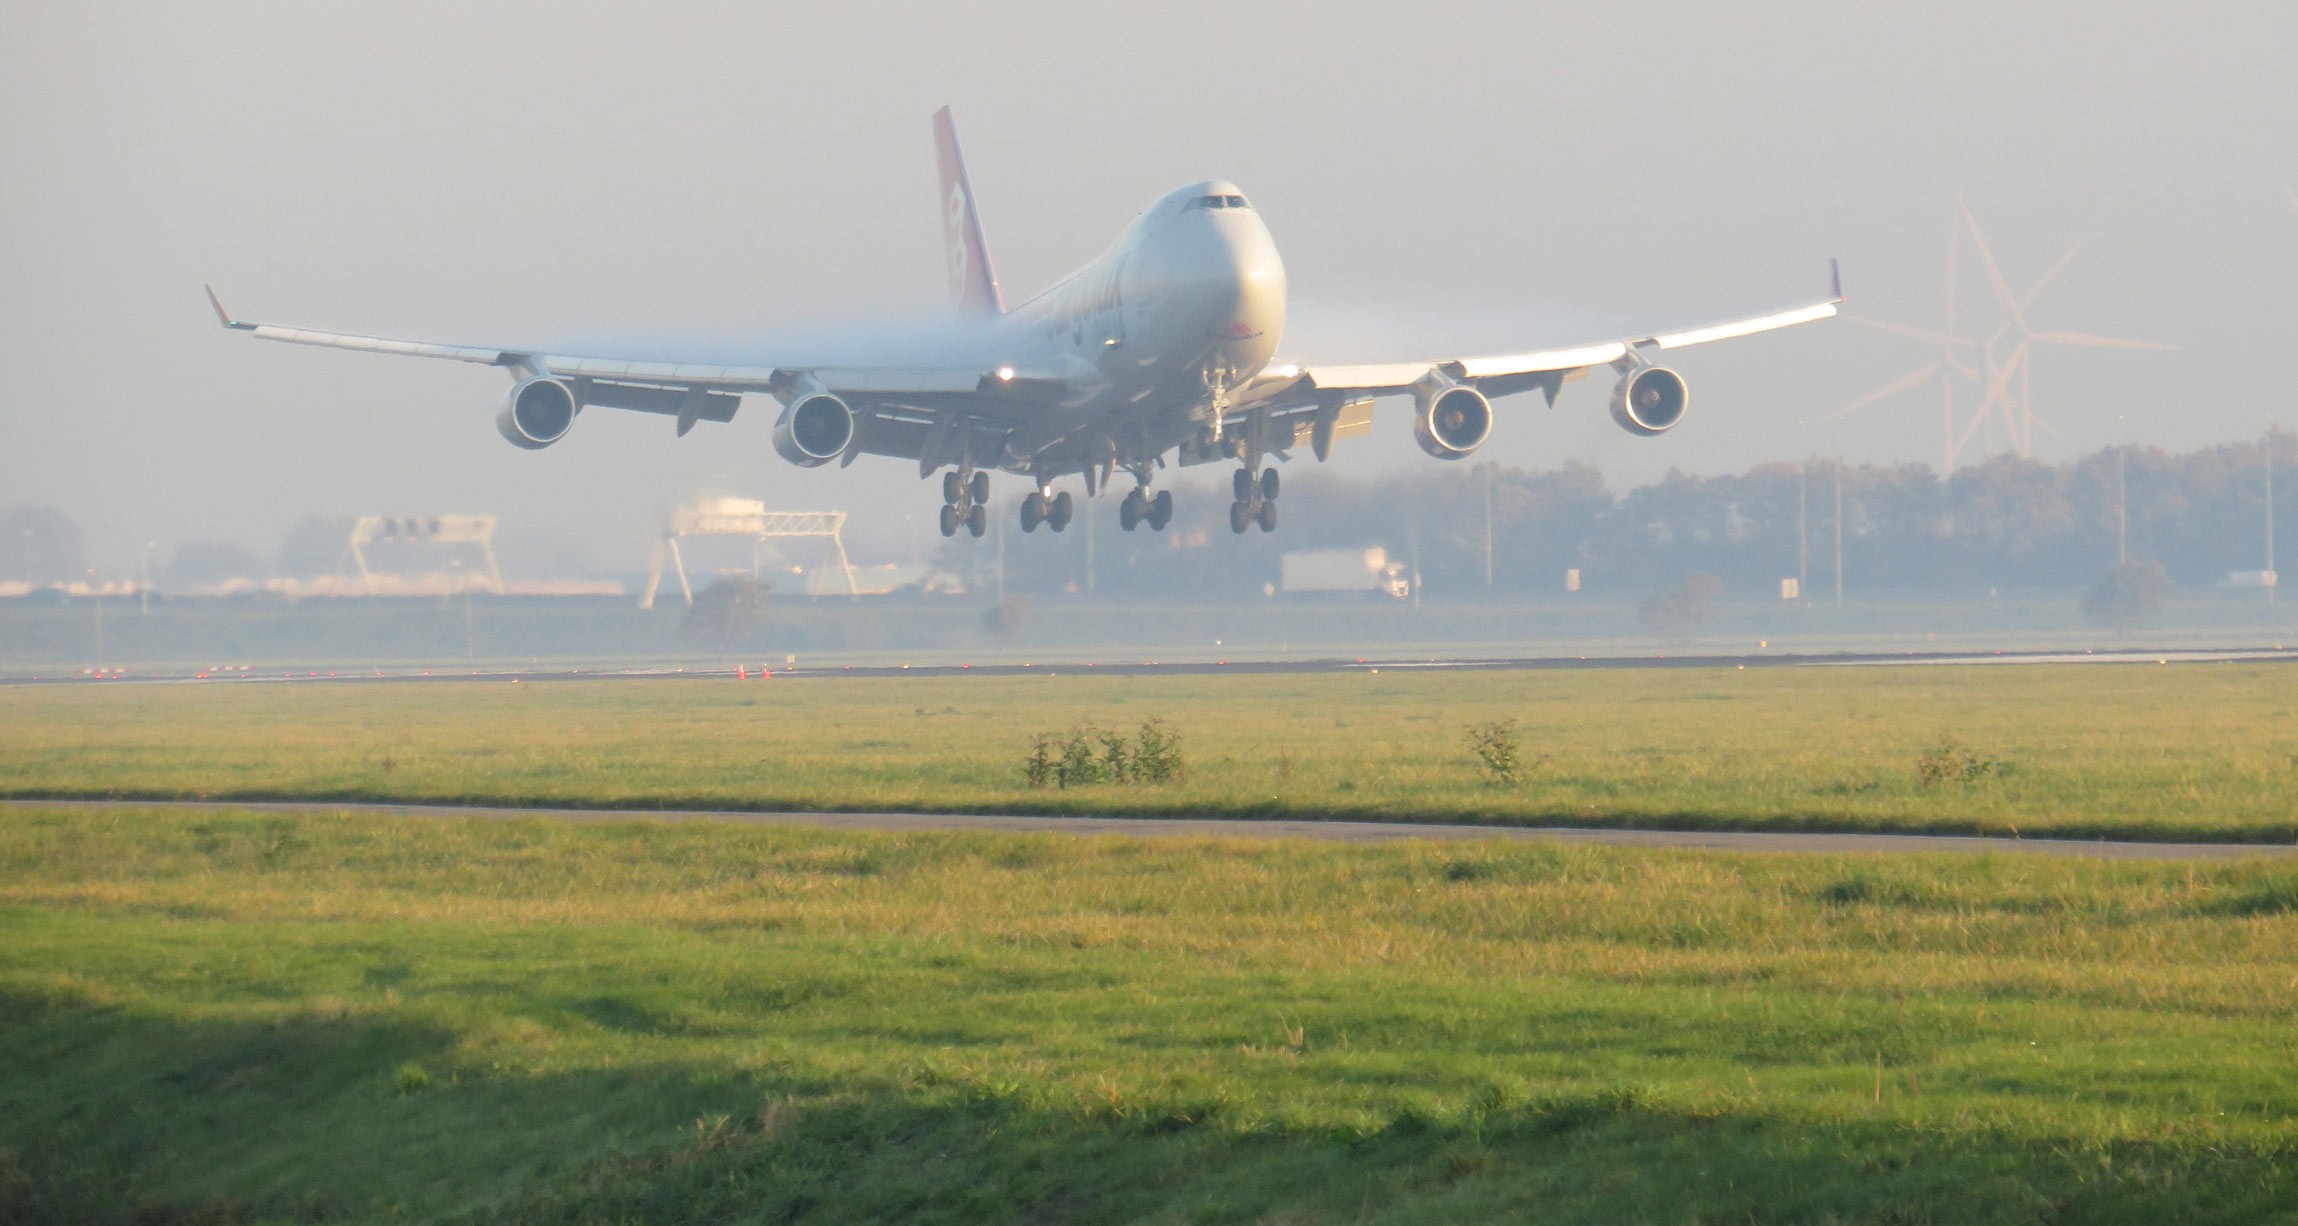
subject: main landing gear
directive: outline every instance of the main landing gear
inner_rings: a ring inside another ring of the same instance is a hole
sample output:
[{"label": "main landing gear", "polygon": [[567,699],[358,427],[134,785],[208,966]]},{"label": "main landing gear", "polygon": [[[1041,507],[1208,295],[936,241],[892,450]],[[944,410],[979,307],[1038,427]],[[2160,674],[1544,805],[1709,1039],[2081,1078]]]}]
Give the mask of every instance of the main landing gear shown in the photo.
[{"label": "main landing gear", "polygon": [[1256,482],[1250,467],[1237,470],[1233,477],[1233,491],[1235,498],[1230,511],[1230,523],[1233,533],[1241,534],[1256,522],[1263,533],[1274,531],[1277,521],[1276,501],[1280,487],[1278,470],[1272,466],[1263,469]]},{"label": "main landing gear", "polygon": [[1160,491],[1152,497],[1145,489],[1138,487],[1128,493],[1121,502],[1119,510],[1120,525],[1124,531],[1133,531],[1139,524],[1147,523],[1153,531],[1163,531],[1171,519],[1173,508],[1171,491]]},{"label": "main landing gear", "polygon": [[955,470],[943,474],[944,504],[940,512],[940,531],[946,537],[954,537],[962,525],[975,539],[985,535],[987,521],[988,477],[987,472]]},{"label": "main landing gear", "polygon": [[1041,488],[1028,495],[1022,502],[1020,511],[1021,525],[1024,532],[1033,532],[1041,522],[1056,532],[1062,532],[1072,520],[1074,511],[1072,495],[1067,491],[1051,494]]}]

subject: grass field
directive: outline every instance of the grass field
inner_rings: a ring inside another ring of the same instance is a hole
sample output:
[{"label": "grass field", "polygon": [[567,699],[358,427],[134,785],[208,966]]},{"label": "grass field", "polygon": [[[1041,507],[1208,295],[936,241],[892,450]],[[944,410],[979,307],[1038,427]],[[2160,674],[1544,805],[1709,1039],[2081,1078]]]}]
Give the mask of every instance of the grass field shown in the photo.
[{"label": "grass field", "polygon": [[[2197,665],[1623,671],[1118,679],[1081,672],[1054,677],[789,681],[594,681],[346,686],[226,682],[178,686],[61,686],[0,692],[0,794],[61,796],[366,799],[599,806],[1063,812],[1382,818],[1690,828],[1825,829],[2289,842],[2298,836],[2298,673],[2281,665]],[[1189,774],[1177,785],[1029,789],[1022,777],[1033,734],[1095,724],[1125,731],[1155,715],[1180,734]],[[1469,727],[1512,719],[1525,763],[1521,783],[1494,786],[1469,752]],[[1947,780],[1924,783],[1920,767],[1944,737],[1954,740]]]},{"label": "grass field", "polygon": [[1492,843],[1376,846],[1024,836],[854,834],[748,824],[446,820],[25,809],[0,821],[0,1220],[27,1222],[485,1221],[1674,1222],[2273,1221],[2298,1207],[2298,1068],[2289,1058],[2298,958],[2298,871],[2264,862],[2134,865],[2030,856],[1776,857]]}]

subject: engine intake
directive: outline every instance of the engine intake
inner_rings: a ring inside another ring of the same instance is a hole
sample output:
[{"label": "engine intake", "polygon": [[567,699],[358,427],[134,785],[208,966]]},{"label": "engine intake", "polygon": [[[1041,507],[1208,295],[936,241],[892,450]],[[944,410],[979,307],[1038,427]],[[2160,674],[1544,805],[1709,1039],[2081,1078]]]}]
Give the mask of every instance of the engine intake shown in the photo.
[{"label": "engine intake", "polygon": [[518,382],[511,390],[497,416],[498,430],[506,440],[523,449],[538,450],[550,446],[565,436],[580,406],[575,394],[566,384],[553,379],[538,377]]},{"label": "engine intake", "polygon": [[1458,460],[1468,456],[1488,439],[1493,425],[1493,416],[1489,400],[1475,388],[1458,384],[1421,397],[1415,419],[1415,437],[1424,452],[1439,459]]},{"label": "engine intake", "polygon": [[850,407],[840,398],[827,392],[816,392],[793,401],[778,418],[773,435],[773,446],[784,459],[803,468],[821,466],[840,456],[852,442],[856,428],[855,417]]},{"label": "engine intake", "polygon": [[1630,433],[1648,437],[1664,433],[1679,423],[1688,407],[1688,387],[1680,375],[1665,367],[1645,366],[1630,372],[1616,385],[1610,404],[1610,413],[1615,422]]}]

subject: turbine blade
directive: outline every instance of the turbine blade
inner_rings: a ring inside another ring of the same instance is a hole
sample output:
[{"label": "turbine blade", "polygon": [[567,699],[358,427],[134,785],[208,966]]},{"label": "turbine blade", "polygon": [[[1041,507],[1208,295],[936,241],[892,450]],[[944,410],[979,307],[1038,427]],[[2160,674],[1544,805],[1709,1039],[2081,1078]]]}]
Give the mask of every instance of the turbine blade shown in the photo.
[{"label": "turbine blade", "polygon": [[2028,330],[2018,301],[2011,291],[2007,281],[1978,228],[1976,221],[1963,198],[1957,195],[1957,204],[1998,303],[2009,317],[2019,332],[2024,333]]},{"label": "turbine blade", "polygon": [[1977,347],[1976,341],[1898,323],[1868,318],[1863,316],[1844,315],[1839,318],[1877,330],[1918,340],[1935,347],[1947,349],[1968,349]]},{"label": "turbine blade", "polygon": [[1852,401],[1820,419],[1823,422],[1831,422],[1867,406],[1920,385],[1941,372],[1943,363],[1933,362],[1898,378]]},{"label": "turbine blade", "polygon": [[2064,256],[2047,271],[2035,284],[2021,302],[2021,312],[2029,310],[2042,293],[2065,269],[2087,244],[2090,239],[2086,236],[2071,246]]},{"label": "turbine blade", "polygon": [[2052,330],[2030,333],[2026,339],[2031,343],[2074,346],[2159,351],[2174,351],[2177,346],[2161,343],[2140,341],[2071,331]]}]

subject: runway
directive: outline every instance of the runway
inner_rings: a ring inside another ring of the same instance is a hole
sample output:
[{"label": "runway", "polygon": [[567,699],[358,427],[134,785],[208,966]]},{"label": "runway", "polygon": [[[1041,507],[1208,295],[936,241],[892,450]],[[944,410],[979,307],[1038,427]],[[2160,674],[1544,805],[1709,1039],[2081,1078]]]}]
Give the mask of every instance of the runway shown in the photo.
[{"label": "runway", "polygon": [[2271,844],[2175,843],[1807,832],[1677,831],[1388,822],[900,813],[759,812],[726,810],[628,810],[500,807],[308,801],[266,802],[0,798],[0,807],[96,810],[155,808],[216,812],[243,811],[302,814],[354,814],[422,819],[464,818],[584,821],[716,821],[894,832],[976,832],[1254,839],[1300,839],[1363,844],[1410,840],[1451,841],[1480,839],[1759,853],[1847,854],[1890,853],[2039,854],[2105,860],[2225,860],[2251,856],[2298,857],[2298,846]]},{"label": "runway", "polygon": [[976,663],[931,662],[785,666],[772,663],[693,667],[546,664],[424,668],[338,665],[326,668],[227,666],[187,670],[180,667],[128,667],[0,674],[0,686],[55,685],[88,682],[146,684],[292,683],[303,684],[414,684],[430,682],[582,680],[833,679],[1080,676],[1152,677],[1547,671],[1623,669],[1723,669],[1930,666],[2119,665],[2298,662],[2298,651],[2277,645],[2233,648],[2138,648],[2010,651],[1790,653],[1436,657],[1351,657],[1160,660],[1098,659]]}]

